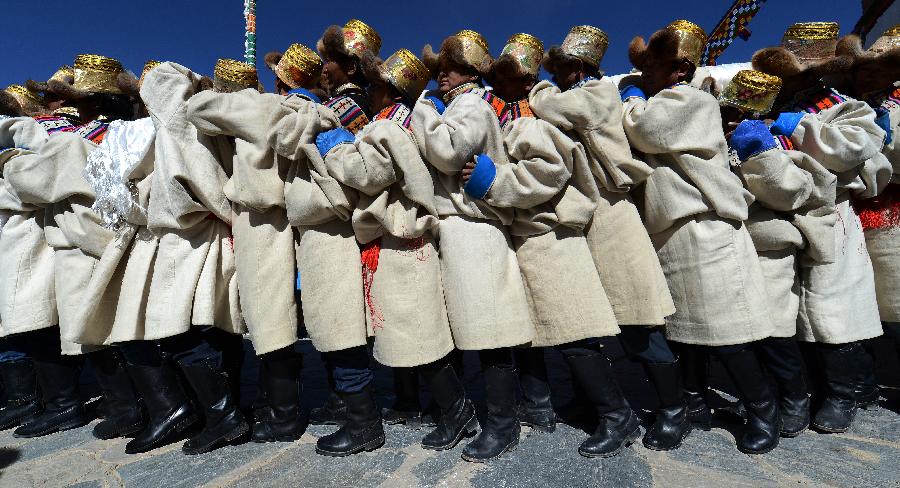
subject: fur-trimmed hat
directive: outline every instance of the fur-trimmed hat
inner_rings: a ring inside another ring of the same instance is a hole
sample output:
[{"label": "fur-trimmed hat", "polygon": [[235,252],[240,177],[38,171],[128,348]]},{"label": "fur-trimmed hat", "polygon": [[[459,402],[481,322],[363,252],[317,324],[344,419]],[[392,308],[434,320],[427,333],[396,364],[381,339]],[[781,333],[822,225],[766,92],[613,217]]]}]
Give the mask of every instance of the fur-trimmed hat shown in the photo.
[{"label": "fur-trimmed hat", "polygon": [[25,115],[21,106],[15,97],[7,91],[3,90],[0,93],[0,116],[4,116],[17,117]]},{"label": "fur-trimmed hat", "polygon": [[114,59],[102,56],[89,54],[82,54],[75,57],[72,82],[67,76],[60,79],[51,78],[48,82],[49,91],[64,99],[81,99],[98,93],[121,94],[122,92],[118,84],[118,75],[125,71],[121,63]]},{"label": "fur-trimmed hat", "polygon": [[782,46],[762,49],[754,54],[752,60],[753,69],[785,79],[804,74],[822,76],[851,67],[852,61],[848,56],[835,56],[839,26],[832,22],[808,22],[794,24],[787,29],[782,40]]},{"label": "fur-trimmed hat", "polygon": [[489,70],[489,78],[501,71],[508,73],[512,76],[538,76],[544,55],[544,47],[542,42],[537,38],[529,34],[518,33],[510,37],[498,58],[491,63]]},{"label": "fur-trimmed hat", "polygon": [[245,89],[252,88],[261,90],[261,85],[259,84],[257,71],[254,66],[244,62],[231,59],[219,59],[215,65],[213,81],[215,90],[224,93],[237,92]]},{"label": "fur-trimmed hat", "polygon": [[44,99],[40,92],[31,90],[21,85],[10,85],[3,91],[11,96],[17,101],[20,108],[26,115],[36,115],[45,112]]},{"label": "fur-trimmed hat", "polygon": [[380,36],[377,31],[362,21],[355,19],[351,19],[342,27],[335,25],[328,27],[315,46],[324,59],[332,59],[339,56],[361,59],[365,52],[370,52],[376,56],[379,54],[382,42]]},{"label": "fur-trimmed hat", "polygon": [[124,71],[118,75],[117,80],[118,87],[123,94],[135,97],[139,97],[141,79],[140,81],[131,71]]},{"label": "fur-trimmed hat", "polygon": [[550,74],[555,74],[556,68],[560,63],[574,59],[578,59],[594,69],[599,70],[599,66],[608,47],[608,37],[606,33],[598,28],[586,25],[572,27],[561,45],[551,47],[543,59],[543,66]]},{"label": "fur-trimmed hat", "polygon": [[317,81],[321,74],[323,63],[320,56],[304,45],[294,43],[283,53],[275,51],[266,54],[264,58],[267,66],[275,73],[278,78],[292,89],[313,86]]},{"label": "fur-trimmed hat", "polygon": [[397,89],[406,99],[410,103],[415,102],[424,90],[431,77],[431,73],[424,63],[411,52],[405,49],[400,49],[383,61],[368,52],[361,61],[362,71],[365,77],[370,80],[381,80]]},{"label": "fur-trimmed hat", "polygon": [[448,61],[458,65],[470,67],[477,72],[480,76],[484,76],[488,73],[493,60],[490,54],[487,42],[481,34],[470,30],[463,30],[453,35],[448,37],[442,42],[439,53],[435,53],[430,44],[423,47],[422,60],[431,72],[433,77],[437,77],[440,71],[441,61]]},{"label": "fur-trimmed hat", "polygon": [[707,35],[704,30],[694,23],[686,20],[676,20],[663,29],[656,32],[651,36],[647,44],[642,37],[635,37],[629,45],[629,58],[635,67],[642,70],[648,53],[652,53],[655,60],[688,60],[696,67],[698,66],[708,39]]},{"label": "fur-trimmed hat", "polygon": [[836,52],[837,56],[847,56],[854,67],[863,64],[877,64],[880,69],[889,71],[893,80],[900,79],[900,25],[894,27],[896,34],[890,37],[891,29],[880,38],[867,50],[863,48],[861,40],[857,35],[852,34],[842,37],[837,45]]}]

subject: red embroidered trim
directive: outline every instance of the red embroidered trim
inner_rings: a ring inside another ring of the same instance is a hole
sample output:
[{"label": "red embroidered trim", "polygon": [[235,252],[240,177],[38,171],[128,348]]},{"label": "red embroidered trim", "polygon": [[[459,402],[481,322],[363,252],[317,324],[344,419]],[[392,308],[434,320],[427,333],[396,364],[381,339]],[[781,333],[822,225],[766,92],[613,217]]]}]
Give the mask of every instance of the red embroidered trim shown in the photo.
[{"label": "red embroidered trim", "polygon": [[864,230],[869,230],[893,228],[900,227],[900,184],[890,184],[880,196],[869,199],[853,201],[853,206],[858,214]]}]

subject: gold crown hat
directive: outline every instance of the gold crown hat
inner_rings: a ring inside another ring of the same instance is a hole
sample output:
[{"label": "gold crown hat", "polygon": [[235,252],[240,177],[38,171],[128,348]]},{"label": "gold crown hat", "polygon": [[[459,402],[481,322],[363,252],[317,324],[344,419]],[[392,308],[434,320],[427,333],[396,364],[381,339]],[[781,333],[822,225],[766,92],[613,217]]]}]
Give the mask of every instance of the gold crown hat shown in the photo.
[{"label": "gold crown hat", "polygon": [[371,80],[379,79],[391,85],[399,91],[410,104],[415,102],[424,90],[431,77],[431,73],[424,63],[410,51],[406,49],[400,49],[383,61],[378,59],[370,53],[365,56],[362,61],[362,68],[366,78]]},{"label": "gold crown hat", "polygon": [[343,27],[335,25],[328,27],[316,46],[319,53],[326,59],[330,59],[338,55],[360,59],[369,51],[375,56],[379,54],[382,42],[381,38],[375,29],[359,19],[350,19]]},{"label": "gold crown hat", "polygon": [[596,68],[598,68],[608,48],[609,43],[608,36],[605,32],[598,28],[587,25],[576,26],[571,29],[560,47],[561,53],[578,58]]},{"label": "gold crown hat", "polygon": [[310,87],[318,81],[323,67],[323,62],[318,54],[305,45],[294,43],[283,54],[279,52],[269,52],[265,57],[266,63],[279,79],[293,89],[304,87]]},{"label": "gold crown hat", "polygon": [[878,54],[894,50],[900,48],[900,24],[896,24],[883,33],[869,48],[867,52]]},{"label": "gold crown hat", "polygon": [[514,61],[517,66],[519,73],[523,75],[538,76],[544,55],[544,47],[542,41],[532,35],[523,33],[519,33],[511,36],[508,40],[502,51],[500,56],[492,67],[492,72],[496,67],[498,62],[507,59]]},{"label": "gold crown hat", "polygon": [[719,98],[721,104],[730,106],[756,114],[764,114],[770,112],[783,84],[781,78],[754,70],[741,70],[729,81]]},{"label": "gold crown hat", "polygon": [[440,50],[437,54],[433,52],[431,45],[426,45],[423,50],[422,60],[435,78],[439,74],[441,61],[446,60],[458,65],[471,67],[482,76],[488,73],[493,60],[490,54],[487,41],[481,34],[473,30],[464,29],[448,37],[442,42]]},{"label": "gold crown hat", "polygon": [[224,93],[235,92],[250,88],[259,89],[258,73],[254,66],[244,62],[231,59],[219,59],[215,65],[213,82],[215,91]]},{"label": "gold crown hat", "polygon": [[629,58],[634,66],[639,70],[643,69],[644,64],[649,55],[658,62],[665,60],[686,60],[698,67],[708,39],[707,35],[704,30],[695,23],[685,20],[676,20],[662,29],[655,32],[646,43],[642,37],[635,37],[629,45]]},{"label": "gold crown hat", "polygon": [[756,52],[752,59],[753,69],[783,78],[787,78],[810,72],[818,77],[848,68],[853,64],[850,56],[836,56],[836,49],[838,44],[839,24],[832,22],[803,22],[790,25],[783,36],[781,46],[762,49]]},{"label": "gold crown hat", "polygon": [[708,41],[708,37],[706,33],[699,25],[687,20],[676,20],[668,25],[666,29],[673,31],[679,36],[679,55],[691,61],[695,66],[699,66],[700,61],[705,50]]},{"label": "gold crown hat", "polygon": [[4,91],[15,99],[26,114],[38,114],[44,112],[44,98],[39,92],[33,91],[22,85],[15,84],[7,87]]},{"label": "gold crown hat", "polygon": [[77,55],[73,65],[73,77],[69,78],[63,73],[59,79],[52,79],[48,80],[49,91],[65,99],[79,99],[95,94],[122,94],[118,81],[119,75],[126,71],[119,61],[105,56],[90,54]]}]

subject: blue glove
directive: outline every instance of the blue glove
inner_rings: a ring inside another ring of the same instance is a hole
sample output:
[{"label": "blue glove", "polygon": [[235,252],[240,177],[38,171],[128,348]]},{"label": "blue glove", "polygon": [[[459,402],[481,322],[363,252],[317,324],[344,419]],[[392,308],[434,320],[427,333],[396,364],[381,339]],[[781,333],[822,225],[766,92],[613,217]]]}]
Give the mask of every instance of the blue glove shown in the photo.
[{"label": "blue glove", "polygon": [[319,133],[316,138],[316,145],[320,153],[324,157],[331,149],[340,144],[354,142],[355,136],[349,131],[343,128],[338,128]]},{"label": "blue glove", "polygon": [[638,87],[634,85],[628,85],[621,90],[620,93],[622,101],[624,101],[632,97],[637,97],[646,100],[647,97],[643,90]]},{"label": "blue glove", "polygon": [[799,124],[805,113],[799,112],[786,112],[780,114],[778,118],[770,128],[772,134],[790,137]]},{"label": "blue glove", "polygon": [[776,147],[775,139],[764,122],[759,120],[745,120],[738,125],[733,133],[730,141],[731,146],[736,152],[739,158],[742,162],[750,157]]},{"label": "blue glove", "polygon": [[438,113],[442,115],[446,109],[445,103],[439,98],[435,96],[426,96],[425,99],[432,101]]},{"label": "blue glove", "polygon": [[301,87],[301,88],[294,89],[288,92],[289,95],[296,94],[307,98],[312,101],[316,103],[321,103],[321,102],[318,96],[306,89]]},{"label": "blue glove", "polygon": [[875,121],[877,125],[883,129],[886,133],[884,144],[886,145],[892,143],[892,129],[890,119],[890,112],[882,107],[875,108],[876,113],[876,117]]},{"label": "blue glove", "polygon": [[496,168],[491,158],[488,155],[482,154],[476,157],[476,165],[470,178],[464,187],[464,191],[473,198],[479,199],[483,199],[490,189],[496,177]]}]

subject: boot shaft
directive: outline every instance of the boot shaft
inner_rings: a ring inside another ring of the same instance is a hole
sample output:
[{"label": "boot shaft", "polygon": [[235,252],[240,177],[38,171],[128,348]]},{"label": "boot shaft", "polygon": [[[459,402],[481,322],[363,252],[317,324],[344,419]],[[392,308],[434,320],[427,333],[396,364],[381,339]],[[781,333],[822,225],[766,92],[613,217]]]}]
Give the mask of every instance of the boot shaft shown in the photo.
[{"label": "boot shaft", "polygon": [[39,393],[35,371],[30,359],[20,359],[22,360],[9,361],[0,363],[0,377],[2,377],[2,382],[6,405],[11,406],[17,406],[32,402],[39,398]]},{"label": "boot shaft", "polygon": [[33,360],[36,379],[41,391],[45,409],[49,411],[64,410],[80,403],[79,392],[79,382],[81,370],[81,358],[75,357],[62,356],[49,360]]},{"label": "boot shaft", "polygon": [[177,372],[171,362],[165,361],[159,366],[145,366],[128,364],[127,368],[137,390],[142,398],[152,423],[160,423],[178,409],[191,404],[178,376]]}]

